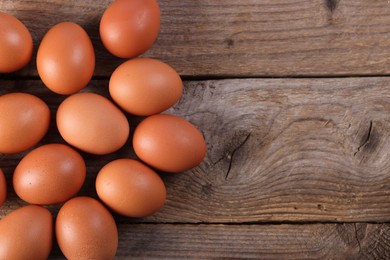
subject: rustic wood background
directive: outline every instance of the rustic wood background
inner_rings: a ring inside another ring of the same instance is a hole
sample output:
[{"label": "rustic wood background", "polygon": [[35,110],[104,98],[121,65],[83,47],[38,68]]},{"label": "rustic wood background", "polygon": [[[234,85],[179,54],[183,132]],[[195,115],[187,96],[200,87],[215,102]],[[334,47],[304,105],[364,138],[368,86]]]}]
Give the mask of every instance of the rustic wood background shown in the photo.
[{"label": "rustic wood background", "polygon": [[[184,94],[179,103],[166,112],[182,116],[196,125],[206,138],[208,148],[205,160],[199,167],[181,174],[160,173],[168,190],[167,203],[161,211],[147,218],[133,219],[116,216],[120,235],[118,258],[187,258],[322,259],[390,259],[390,2],[383,0],[217,0],[160,0],[162,24],[158,40],[144,56],[166,61],[179,72],[185,83]],[[35,43],[35,52],[42,37],[51,26],[63,21],[74,21],[83,26],[92,38],[96,51],[97,65],[93,80],[85,90],[108,95],[107,85],[110,74],[123,61],[108,54],[99,40],[98,26],[101,15],[111,0],[20,1],[0,0],[0,11],[15,15],[30,29]],[[26,68],[16,73],[0,76],[0,94],[21,91],[35,94],[45,100],[52,110],[52,124],[50,132],[40,143],[63,142],[55,126],[55,109],[64,98],[47,90],[38,78],[34,58]],[[95,197],[94,178],[104,164],[116,158],[135,157],[130,142],[117,153],[99,157],[82,153],[88,165],[88,178],[79,194]],[[23,155],[0,155],[0,164],[10,184],[14,168]],[[24,204],[9,186],[9,199],[0,210],[1,217]],[[128,115],[132,130],[141,119]],[[62,258],[56,246],[50,258]],[[50,208],[55,215],[59,205]]]}]

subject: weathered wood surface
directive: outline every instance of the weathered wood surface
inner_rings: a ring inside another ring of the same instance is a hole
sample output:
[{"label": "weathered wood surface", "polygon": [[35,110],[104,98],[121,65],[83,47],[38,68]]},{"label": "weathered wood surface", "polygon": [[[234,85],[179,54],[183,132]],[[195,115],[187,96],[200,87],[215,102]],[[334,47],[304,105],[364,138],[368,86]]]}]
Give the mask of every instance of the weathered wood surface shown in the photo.
[{"label": "weathered wood surface", "polygon": [[[160,2],[162,16],[161,31],[156,43],[146,55],[166,61],[179,71],[182,76],[205,77],[292,76],[347,75],[390,75],[390,10],[388,1],[360,0],[267,0],[260,1],[246,0],[235,1],[225,0],[214,1],[208,0],[166,0]],[[95,76],[108,76],[122,60],[113,57],[106,52],[99,39],[98,27],[101,15],[111,1],[107,0],[64,1],[60,0],[38,1],[22,1],[6,0],[0,2],[0,10],[13,14],[22,20],[30,30],[34,38],[35,50],[46,31],[55,24],[67,20],[77,22],[85,28],[91,37],[96,48],[97,64]],[[34,60],[29,66],[18,75],[37,75]]]},{"label": "weathered wood surface", "polygon": [[[259,1],[159,0],[162,13],[161,31],[156,43],[145,55],[165,61],[171,65],[186,79],[184,95],[178,104],[167,112],[182,116],[198,126],[206,138],[208,149],[206,159],[199,167],[182,174],[160,173],[167,187],[168,195],[167,203],[161,211],[147,218],[133,219],[115,216],[121,234],[117,258],[192,259],[220,258],[289,259],[390,259],[390,77],[317,78],[340,76],[390,76],[390,1],[358,0],[267,0]],[[98,28],[100,18],[104,10],[112,0],[74,0],[20,1],[0,0],[0,11],[16,15],[30,30],[34,40],[34,56],[29,66],[17,73],[0,76],[0,94],[19,91],[35,94],[48,103],[52,112],[51,132],[40,143],[63,142],[55,126],[55,112],[58,105],[65,97],[54,94],[45,88],[37,76],[35,56],[39,42],[50,27],[62,21],[73,21],[83,26],[91,37],[96,50],[97,64],[94,79],[84,91],[92,91],[108,96],[107,80],[114,68],[124,61],[108,54],[100,42]],[[88,173],[86,182],[79,194],[95,197],[94,179],[100,168],[114,158],[135,157],[130,139],[126,146],[114,154],[99,157],[82,153],[87,163]],[[0,209],[0,218],[25,203],[16,197],[11,185],[13,170],[25,153],[15,155],[0,155],[0,167],[4,170],[9,186],[9,199]],[[142,119],[128,116],[132,129]],[[50,258],[59,258],[59,249],[55,248]],[[212,78],[241,78],[228,80],[206,80]],[[54,215],[61,205],[50,207]],[[313,78],[287,78],[306,76]],[[266,77],[257,80],[250,77]]]},{"label": "weathered wood surface", "polygon": [[[164,208],[153,216],[139,220],[148,222],[221,223],[304,221],[347,222],[371,222],[390,221],[390,118],[390,78],[369,78],[317,79],[254,79],[203,81],[186,82],[184,95],[178,104],[168,112],[184,117],[199,127],[207,141],[207,156],[200,166],[183,174],[161,174],[168,188],[168,199]],[[37,81],[1,81],[2,88],[0,92],[23,91],[36,94],[46,100],[53,112],[52,131],[42,142],[55,142],[62,141],[55,129],[55,109],[64,97],[52,93]],[[88,168],[88,178],[82,193],[95,196],[94,179],[99,169],[113,158],[134,157],[130,140],[127,145],[116,153],[106,156],[95,156],[84,154]],[[9,180],[21,155],[3,155],[0,164]],[[86,90],[107,94],[107,81],[93,81]],[[12,197],[0,211],[3,215],[18,205],[18,199]],[[129,117],[132,130],[140,119]]]},{"label": "weathered wood surface", "polygon": [[196,259],[215,258],[238,259],[248,258],[255,259],[363,259],[390,259],[390,224],[334,224],[325,225],[317,224],[315,225],[193,225],[128,225],[120,226],[121,237],[118,256],[149,257],[157,259],[161,257],[174,258],[192,258]]},{"label": "weathered wood surface", "polygon": [[[325,224],[303,225],[166,225],[159,224],[155,225],[143,224],[139,225],[131,224],[119,226],[120,241],[119,239],[118,259],[141,259],[145,258],[150,259],[287,259],[390,259],[390,224],[371,224],[357,223],[355,224]],[[57,258],[59,251],[53,251],[52,258]]]}]

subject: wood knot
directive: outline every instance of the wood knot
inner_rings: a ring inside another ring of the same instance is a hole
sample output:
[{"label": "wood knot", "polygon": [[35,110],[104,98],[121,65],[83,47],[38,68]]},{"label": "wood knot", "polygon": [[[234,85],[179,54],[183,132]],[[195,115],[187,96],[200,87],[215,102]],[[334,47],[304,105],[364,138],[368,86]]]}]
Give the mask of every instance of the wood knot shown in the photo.
[{"label": "wood knot", "polygon": [[325,4],[329,11],[332,13],[336,10],[338,6],[339,0],[325,0]]},{"label": "wood knot", "polygon": [[227,38],[225,41],[226,44],[228,48],[233,48],[235,44],[234,40],[230,38]]}]

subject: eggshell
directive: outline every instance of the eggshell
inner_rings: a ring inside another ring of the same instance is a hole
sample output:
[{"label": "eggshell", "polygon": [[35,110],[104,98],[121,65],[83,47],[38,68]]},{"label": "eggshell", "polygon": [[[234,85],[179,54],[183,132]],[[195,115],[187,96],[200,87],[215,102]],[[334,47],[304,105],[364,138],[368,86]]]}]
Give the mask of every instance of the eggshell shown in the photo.
[{"label": "eggshell", "polygon": [[160,9],[156,0],[116,0],[106,9],[101,19],[100,26],[100,36],[103,43],[107,50],[114,55],[123,58],[128,58],[135,57],[143,53],[151,47],[156,39],[160,28]]},{"label": "eggshell", "polygon": [[33,41],[31,35],[29,31],[23,23],[15,17],[6,13],[0,12],[0,73],[7,73],[14,72],[22,68],[27,65],[30,61],[32,56],[33,48]]},{"label": "eggshell", "polygon": [[7,191],[6,180],[2,170],[0,168],[0,206],[5,202],[7,195]]},{"label": "eggshell", "polygon": [[0,153],[17,153],[28,149],[37,144],[44,136],[48,130],[50,121],[50,111],[47,105],[40,99],[30,94],[22,93],[9,93],[0,97]]},{"label": "eggshell", "polygon": [[84,151],[94,154],[107,154],[116,151],[124,145],[128,138],[130,130],[129,124],[124,114],[110,101],[104,97],[93,93],[78,93],[67,98],[61,103],[57,111],[57,127],[62,137],[70,144]]},{"label": "eggshell", "polygon": [[95,66],[95,57],[93,45],[88,35],[81,26],[72,22],[62,22],[51,28],[46,34],[42,40],[38,49],[36,61],[38,73],[40,77],[46,86],[53,91],[59,94],[72,94],[84,88],[90,80],[93,74]]},{"label": "eggshell", "polygon": [[78,192],[83,185],[86,175],[86,168],[84,160],[79,153],[67,145],[61,144],[47,144],[33,150],[24,157],[19,163],[14,171],[13,180],[13,184],[15,191],[20,198],[32,204],[42,204],[40,205],[54,204],[66,201]]},{"label": "eggshell", "polygon": [[198,131],[196,127],[187,121],[177,116],[164,114],[159,114],[148,117],[139,124],[135,130],[133,138],[133,145],[135,152],[140,159],[156,169],[169,172],[180,172],[188,170],[198,165],[204,158],[206,151],[206,144],[202,134]]},{"label": "eggshell", "polygon": [[0,222],[0,259],[5,259],[20,260],[31,259],[40,260],[47,259],[50,253],[52,247],[53,231],[53,219],[51,214],[47,209],[40,206],[33,205],[29,205],[13,211],[4,217]]},{"label": "eggshell", "polygon": [[176,71],[167,64],[157,60],[148,58],[136,58],[125,62],[118,67],[112,74],[109,83],[109,88],[110,94],[114,101],[123,109],[129,113],[141,116],[145,116],[160,113],[174,105],[178,101],[182,94],[182,80]]},{"label": "eggshell", "polygon": [[164,205],[166,197],[166,189],[163,182],[157,173],[142,163],[138,161],[130,159],[118,159],[109,163],[102,168],[98,174],[96,180],[96,188],[99,198],[109,207],[115,212],[128,217],[142,217],[150,215],[157,211]]},{"label": "eggshell", "polygon": [[65,257],[70,260],[74,259],[83,260],[81,259],[108,260],[114,258],[118,245],[118,234],[115,222],[109,211],[99,202],[93,198],[85,197],[76,197],[66,202],[62,207],[58,213],[56,223],[56,236],[58,244]]}]

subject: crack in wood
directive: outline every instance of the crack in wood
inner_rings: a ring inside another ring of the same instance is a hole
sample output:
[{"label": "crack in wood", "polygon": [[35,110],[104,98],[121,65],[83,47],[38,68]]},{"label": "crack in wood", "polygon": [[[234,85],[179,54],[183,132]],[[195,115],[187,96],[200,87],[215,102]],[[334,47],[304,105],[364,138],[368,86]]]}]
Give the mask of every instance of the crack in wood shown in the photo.
[{"label": "crack in wood", "polygon": [[248,140],[251,134],[251,131],[246,137],[232,152],[227,155],[227,157],[229,160],[229,166],[225,176],[225,181],[228,177],[232,167],[234,154],[236,153],[236,151],[240,149]]},{"label": "crack in wood", "polygon": [[223,156],[216,161],[211,163],[212,167],[213,167],[220,162],[226,158],[226,156]]},{"label": "crack in wood", "polygon": [[362,250],[359,238],[358,239],[358,234],[356,224],[357,223],[353,223],[355,234],[355,238],[356,238],[359,249],[359,253],[363,252],[362,251]]},{"label": "crack in wood", "polygon": [[361,149],[369,143],[372,132],[373,127],[373,123],[371,119],[368,131],[365,139],[363,143],[358,147],[356,152],[354,153],[354,157],[356,157],[356,156],[361,150]]}]

